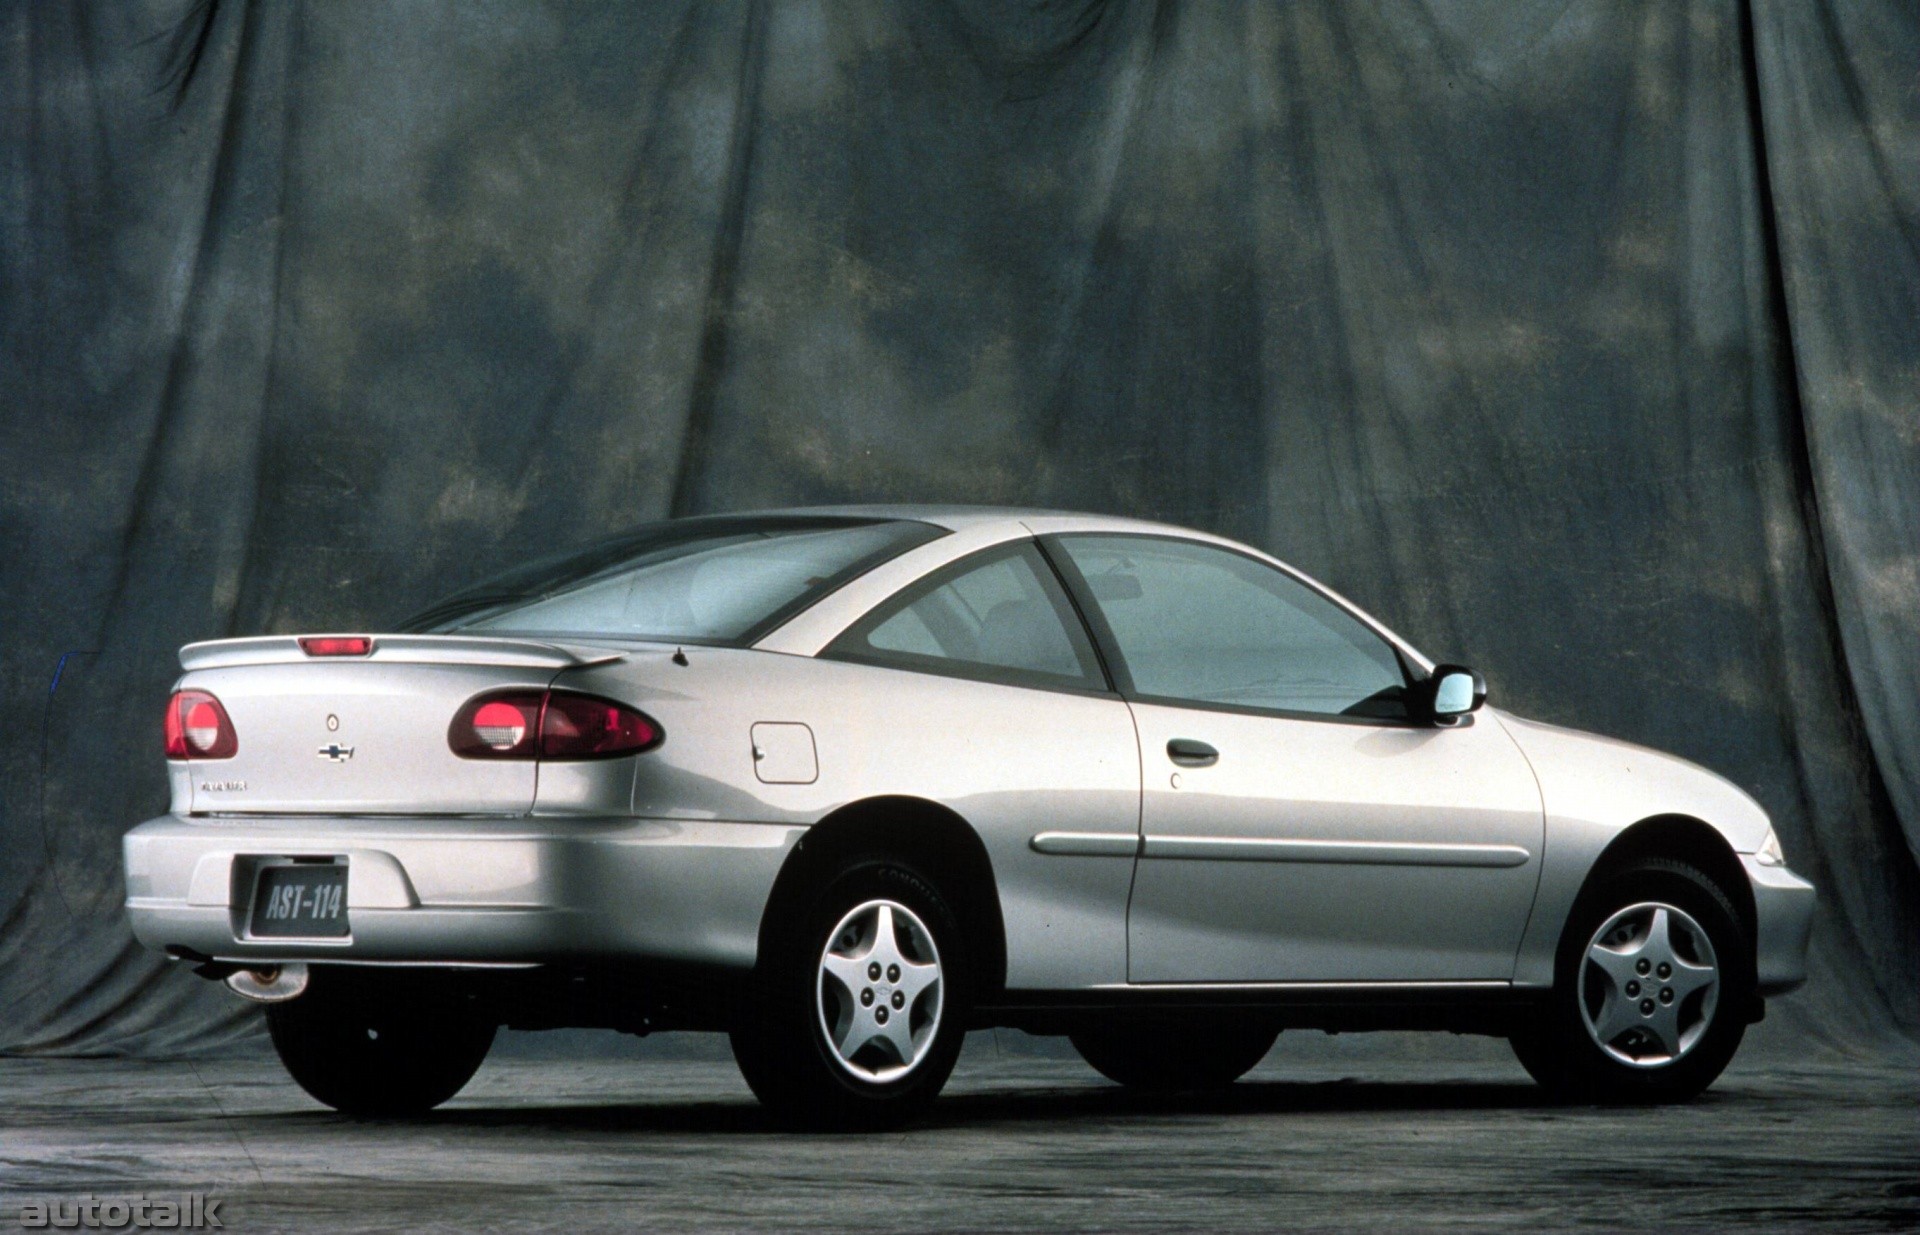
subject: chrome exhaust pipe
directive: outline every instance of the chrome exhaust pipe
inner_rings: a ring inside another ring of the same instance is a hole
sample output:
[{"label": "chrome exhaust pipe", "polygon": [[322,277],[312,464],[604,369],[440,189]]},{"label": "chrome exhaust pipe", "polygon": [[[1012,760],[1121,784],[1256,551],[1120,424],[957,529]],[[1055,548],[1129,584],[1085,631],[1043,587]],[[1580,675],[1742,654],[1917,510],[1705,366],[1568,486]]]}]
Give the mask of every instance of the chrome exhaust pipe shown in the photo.
[{"label": "chrome exhaust pipe", "polygon": [[249,969],[238,969],[224,980],[233,992],[250,1001],[269,1004],[285,1002],[294,999],[305,991],[309,982],[309,970],[307,964],[295,962]]}]

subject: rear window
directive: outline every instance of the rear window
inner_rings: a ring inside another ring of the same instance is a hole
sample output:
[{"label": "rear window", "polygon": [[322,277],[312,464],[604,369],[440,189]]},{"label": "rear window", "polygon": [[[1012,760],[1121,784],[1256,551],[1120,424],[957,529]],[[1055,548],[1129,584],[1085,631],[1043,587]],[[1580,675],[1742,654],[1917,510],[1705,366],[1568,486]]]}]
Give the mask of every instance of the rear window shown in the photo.
[{"label": "rear window", "polygon": [[915,521],[823,516],[712,516],[651,524],[580,550],[512,570],[465,590],[411,619],[403,629],[428,633],[477,633],[544,637],[593,636],[717,645],[748,643],[879,564],[945,533],[942,529]]}]

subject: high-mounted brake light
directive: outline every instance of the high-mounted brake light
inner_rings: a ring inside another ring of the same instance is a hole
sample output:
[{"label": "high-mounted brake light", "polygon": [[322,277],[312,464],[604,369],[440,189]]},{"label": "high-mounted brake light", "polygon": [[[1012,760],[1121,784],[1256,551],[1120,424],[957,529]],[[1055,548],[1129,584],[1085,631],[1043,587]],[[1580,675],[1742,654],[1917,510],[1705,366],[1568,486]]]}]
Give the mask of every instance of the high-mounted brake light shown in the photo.
[{"label": "high-mounted brake light", "polygon": [[564,691],[515,690],[488,693],[470,700],[458,711],[449,729],[449,747],[462,758],[523,760],[528,759],[574,760],[618,757],[657,747],[664,737],[658,723],[640,712],[610,700]]},{"label": "high-mounted brake light", "polygon": [[173,760],[230,758],[237,752],[237,736],[230,720],[217,698],[204,691],[186,690],[173,693],[169,701],[164,724],[166,757]]},{"label": "high-mounted brake light", "polygon": [[367,636],[303,636],[298,639],[299,645],[308,656],[370,656],[373,640]]}]

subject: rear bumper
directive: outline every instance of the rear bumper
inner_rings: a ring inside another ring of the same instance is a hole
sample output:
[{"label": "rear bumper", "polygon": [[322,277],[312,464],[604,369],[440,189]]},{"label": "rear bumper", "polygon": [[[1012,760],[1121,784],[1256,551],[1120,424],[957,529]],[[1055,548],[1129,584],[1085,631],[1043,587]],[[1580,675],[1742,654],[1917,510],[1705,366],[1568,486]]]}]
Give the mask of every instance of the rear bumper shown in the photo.
[{"label": "rear bumper", "polygon": [[1764,996],[1783,994],[1800,986],[1807,977],[1807,948],[1816,896],[1814,886],[1782,866],[1763,865],[1751,855],[1741,855],[1741,860],[1753,892],[1756,912],[1756,972],[1758,993]]},{"label": "rear bumper", "polygon": [[[753,964],[762,914],[777,873],[803,828],[717,821],[616,818],[395,818],[352,816],[210,817],[167,815],[135,827],[124,839],[128,915],[136,938],[146,947],[231,961],[313,961],[507,965],[586,960],[643,959],[742,968]],[[247,933],[255,871],[260,860],[328,856],[346,859],[349,936],[343,939],[253,939]]]}]

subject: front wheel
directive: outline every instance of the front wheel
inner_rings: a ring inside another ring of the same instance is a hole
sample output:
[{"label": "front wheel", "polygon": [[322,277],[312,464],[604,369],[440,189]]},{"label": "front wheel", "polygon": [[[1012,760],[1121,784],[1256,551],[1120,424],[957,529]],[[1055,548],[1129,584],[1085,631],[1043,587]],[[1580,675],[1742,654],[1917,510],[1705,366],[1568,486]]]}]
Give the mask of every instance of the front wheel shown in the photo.
[{"label": "front wheel", "polygon": [[1070,1035],[1070,1041],[1089,1065],[1109,1079],[1129,1087],[1163,1090],[1195,1090],[1225,1088],[1259,1063],[1274,1045],[1278,1032],[1267,1028],[1169,1022],[1115,1025],[1081,1030]]},{"label": "front wheel", "polygon": [[737,1063],[755,1095],[785,1124],[822,1129],[874,1129],[898,1126],[929,1108],[952,1071],[965,1036],[969,960],[956,917],[933,883],[905,863],[880,857],[844,861],[814,897],[791,909],[769,934],[771,942],[755,976],[755,1000],[730,1035]]},{"label": "front wheel", "polygon": [[453,993],[415,989],[402,982],[316,971],[308,992],[288,1002],[270,1005],[265,1012],[271,1041],[289,1074],[311,1097],[346,1114],[362,1118],[422,1115],[457,1094],[477,1071],[489,1051],[497,1026],[473,1013]]},{"label": "front wheel", "polygon": [[1534,1078],[1557,1095],[1571,1100],[1606,1102],[1669,1102],[1690,1099],[1711,1084],[1729,1063],[1743,1036],[1754,987],[1750,946],[1727,894],[1705,874],[1685,864],[1663,859],[1650,859],[1609,878],[1581,898],[1567,924],[1556,965],[1556,984],[1543,1015],[1511,1036],[1515,1053]]}]

